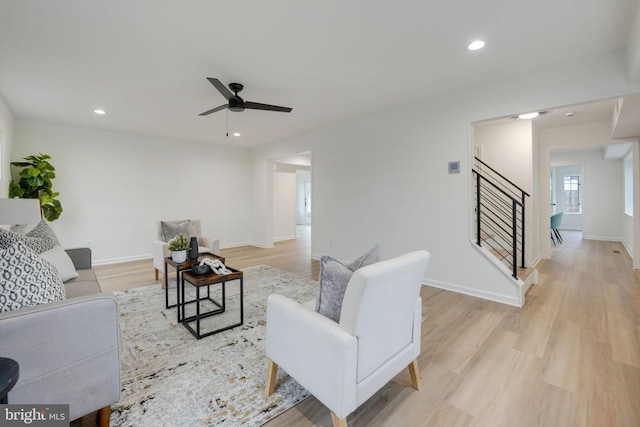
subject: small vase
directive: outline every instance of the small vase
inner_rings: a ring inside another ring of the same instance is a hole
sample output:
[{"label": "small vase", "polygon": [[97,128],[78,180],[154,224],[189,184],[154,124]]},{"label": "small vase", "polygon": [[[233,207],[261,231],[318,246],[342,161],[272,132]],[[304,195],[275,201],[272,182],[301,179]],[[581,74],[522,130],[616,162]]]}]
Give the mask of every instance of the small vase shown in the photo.
[{"label": "small vase", "polygon": [[185,262],[187,257],[187,250],[184,250],[180,251],[172,251],[172,260],[177,263],[180,264]]},{"label": "small vase", "polygon": [[197,259],[199,255],[199,248],[198,241],[197,237],[191,237],[190,242],[189,259],[193,261],[197,260]]}]

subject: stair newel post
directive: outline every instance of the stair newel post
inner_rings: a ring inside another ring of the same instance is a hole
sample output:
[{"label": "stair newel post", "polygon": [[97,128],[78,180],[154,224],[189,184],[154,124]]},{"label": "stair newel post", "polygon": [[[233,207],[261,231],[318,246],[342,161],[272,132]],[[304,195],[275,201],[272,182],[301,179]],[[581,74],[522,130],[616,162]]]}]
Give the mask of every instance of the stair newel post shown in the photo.
[{"label": "stair newel post", "polygon": [[481,182],[480,184],[481,177],[479,173],[476,173],[476,219],[477,245],[481,247],[481,222],[480,217],[481,217],[480,213],[481,201],[480,202],[481,196],[480,194],[481,190]]},{"label": "stair newel post", "polygon": [[521,267],[525,269],[525,193],[521,192],[522,214],[521,226],[522,232],[522,241],[521,262]]},{"label": "stair newel post", "polygon": [[517,279],[518,278],[517,273],[518,264],[517,263],[517,221],[518,217],[517,212],[517,202],[514,198],[512,201],[512,237],[513,235],[512,242],[512,255],[513,263],[512,261],[513,271],[513,277]]}]

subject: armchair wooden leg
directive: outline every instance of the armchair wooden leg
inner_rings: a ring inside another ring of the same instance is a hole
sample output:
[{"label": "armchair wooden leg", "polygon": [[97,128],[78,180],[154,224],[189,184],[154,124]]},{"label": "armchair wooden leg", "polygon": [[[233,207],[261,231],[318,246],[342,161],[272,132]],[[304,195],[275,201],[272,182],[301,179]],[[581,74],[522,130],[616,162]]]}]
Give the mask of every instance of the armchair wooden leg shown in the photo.
[{"label": "armchair wooden leg", "polygon": [[412,385],[416,390],[420,390],[421,386],[421,381],[419,367],[417,361],[417,359],[414,359],[409,366],[408,366],[411,378],[412,384]]},{"label": "armchair wooden leg", "polygon": [[340,418],[332,411],[331,410],[331,415],[334,427],[348,427],[347,424],[346,418]]},{"label": "armchair wooden leg", "polygon": [[110,421],[110,417],[111,409],[110,405],[109,405],[98,410],[97,419],[97,425],[100,427],[109,427]]},{"label": "armchair wooden leg", "polygon": [[274,392],[275,388],[275,383],[278,365],[270,359],[267,359],[268,363],[267,364],[267,373],[266,394],[267,398],[271,396]]},{"label": "armchair wooden leg", "polygon": [[158,269],[154,269],[155,271],[155,280],[157,281],[159,278],[159,273]]}]

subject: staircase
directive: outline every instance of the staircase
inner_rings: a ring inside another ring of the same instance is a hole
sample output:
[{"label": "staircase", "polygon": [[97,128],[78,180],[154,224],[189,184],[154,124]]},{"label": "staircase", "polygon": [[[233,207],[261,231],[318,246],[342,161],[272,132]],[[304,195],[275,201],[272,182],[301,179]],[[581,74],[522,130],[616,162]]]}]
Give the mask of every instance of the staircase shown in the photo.
[{"label": "staircase", "polygon": [[511,276],[516,280],[521,280],[526,284],[525,293],[531,284],[537,281],[535,269],[526,266],[525,257],[525,201],[530,195],[477,157],[475,157],[473,170],[474,180],[475,220],[475,243],[482,248],[509,271]]}]

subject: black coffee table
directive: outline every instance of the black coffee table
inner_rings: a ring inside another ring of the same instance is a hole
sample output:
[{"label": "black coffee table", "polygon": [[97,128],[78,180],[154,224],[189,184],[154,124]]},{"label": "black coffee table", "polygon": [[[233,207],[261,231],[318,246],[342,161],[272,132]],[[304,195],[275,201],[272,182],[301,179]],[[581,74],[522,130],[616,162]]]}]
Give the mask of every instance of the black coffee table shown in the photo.
[{"label": "black coffee table", "polygon": [[[190,270],[192,266],[199,264],[203,259],[208,258],[220,260],[223,264],[225,262],[225,258],[221,256],[209,253],[201,253],[196,261],[188,259],[182,263],[175,263],[171,257],[165,258],[165,272],[164,276],[165,300],[165,308],[170,308],[177,307],[177,322],[181,323],[181,305],[180,294],[181,272]],[[176,271],[176,304],[169,304],[169,289],[168,270],[168,266],[173,267]]]},{"label": "black coffee table", "polygon": [[[190,271],[184,271],[181,276],[181,290],[182,294],[181,298],[182,324],[187,329],[198,339],[218,333],[238,326],[243,325],[243,272],[239,270],[226,266],[232,273],[221,275],[213,273],[201,275],[197,275]],[[228,281],[239,280],[239,322],[212,330],[205,333],[201,333],[201,320],[208,317],[225,312],[226,310],[226,287]],[[185,281],[196,288],[196,298],[191,301],[185,301]],[[217,301],[211,297],[210,285],[221,284],[221,300]],[[186,317],[185,312],[185,307],[192,303],[196,303],[196,313],[194,316]],[[205,312],[201,312],[201,302],[208,301],[216,308]],[[201,297],[201,288],[206,287],[206,296]],[[195,329],[189,324],[195,322]]]},{"label": "black coffee table", "polygon": [[8,404],[8,393],[16,384],[19,378],[19,364],[15,360],[7,358],[0,357],[0,404]]}]

